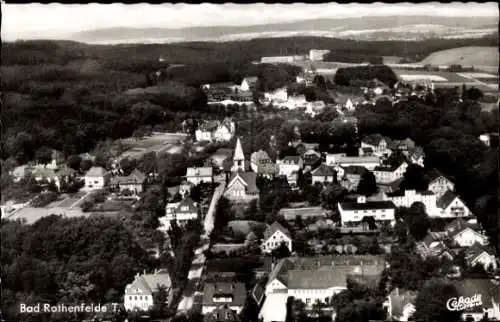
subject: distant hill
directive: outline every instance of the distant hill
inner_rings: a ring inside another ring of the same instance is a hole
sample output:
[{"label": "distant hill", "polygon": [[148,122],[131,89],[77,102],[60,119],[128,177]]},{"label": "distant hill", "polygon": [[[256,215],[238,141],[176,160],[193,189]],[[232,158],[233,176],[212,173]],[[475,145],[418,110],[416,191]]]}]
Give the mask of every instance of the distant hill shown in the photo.
[{"label": "distant hill", "polygon": [[431,54],[421,62],[425,64],[438,65],[444,65],[459,64],[463,66],[478,66],[482,65],[489,66],[494,66],[498,67],[499,61],[499,52],[497,47],[463,47],[444,50],[436,52]]},{"label": "distant hill", "polygon": [[439,37],[460,37],[460,33],[467,33],[469,37],[471,32],[479,36],[496,32],[498,27],[496,18],[458,17],[412,16],[394,16],[380,17],[371,16],[339,19],[321,19],[307,20],[285,23],[242,26],[215,26],[182,28],[178,29],[158,28],[114,28],[98,29],[79,32],[68,36],[69,39],[89,43],[150,43],[196,41],[225,41],[269,37],[310,36],[317,36],[354,39],[372,40],[421,39]]}]

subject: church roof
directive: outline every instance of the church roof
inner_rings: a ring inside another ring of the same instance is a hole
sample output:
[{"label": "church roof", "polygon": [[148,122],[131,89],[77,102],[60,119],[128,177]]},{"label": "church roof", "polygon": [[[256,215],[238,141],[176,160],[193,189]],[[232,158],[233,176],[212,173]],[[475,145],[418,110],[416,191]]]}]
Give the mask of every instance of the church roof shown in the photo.
[{"label": "church roof", "polygon": [[243,160],[245,159],[241,143],[240,138],[237,138],[236,146],[234,154],[233,160]]}]

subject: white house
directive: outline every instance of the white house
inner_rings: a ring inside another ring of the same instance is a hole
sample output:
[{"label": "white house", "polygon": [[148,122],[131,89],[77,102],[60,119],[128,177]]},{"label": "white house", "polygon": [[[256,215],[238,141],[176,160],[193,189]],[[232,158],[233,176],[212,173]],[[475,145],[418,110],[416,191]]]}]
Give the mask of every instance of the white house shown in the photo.
[{"label": "white house", "polygon": [[264,97],[265,101],[275,104],[278,103],[278,104],[285,103],[288,99],[288,94],[287,89],[288,88],[284,87],[275,90],[271,92],[268,92],[264,93]]},{"label": "white house", "polygon": [[306,105],[306,109],[305,113],[311,116],[312,117],[314,117],[322,112],[326,107],[326,103],[325,105],[324,101],[314,101],[312,102],[308,102]]},{"label": "white house", "polygon": [[152,274],[143,274],[141,275],[137,274],[134,281],[126,286],[124,297],[124,306],[127,311],[137,310],[146,311],[150,310],[153,305],[153,295],[159,290],[158,286],[165,287],[169,299],[171,299],[172,292],[172,285],[170,275],[165,271],[156,271]]},{"label": "white house", "polygon": [[431,191],[418,192],[414,190],[404,190],[403,194],[399,193],[389,195],[387,199],[391,201],[398,207],[407,207],[407,208],[411,207],[414,203],[419,202],[424,204],[427,213],[430,214],[435,213],[436,209],[436,195]]},{"label": "white house", "polygon": [[258,80],[258,77],[245,77],[242,81],[240,88],[241,91],[251,91],[254,87]]},{"label": "white house", "polygon": [[379,134],[373,134],[364,137],[361,142],[361,148],[371,148],[373,152],[373,154],[381,157],[384,156],[390,156],[392,152],[390,148],[389,147],[390,143],[391,143],[389,139]]},{"label": "white house", "polygon": [[221,122],[219,123],[213,135],[215,140],[219,142],[225,142],[229,141],[234,137],[236,129],[235,122],[230,118],[226,118]]},{"label": "white house", "polygon": [[87,172],[84,177],[84,183],[85,181],[84,189],[92,190],[97,189],[103,189],[106,183],[106,172],[104,168],[100,167],[95,167],[95,166],[90,168]]},{"label": "white house", "polygon": [[197,185],[201,183],[213,183],[213,168],[211,167],[189,167],[186,171],[186,180],[194,185]]},{"label": "white house", "polygon": [[289,96],[286,102],[282,104],[280,104],[280,107],[283,107],[292,110],[299,108],[303,108],[306,107],[307,101],[305,95],[302,94],[300,95]]},{"label": "white house", "polygon": [[320,183],[322,184],[334,182],[335,172],[332,167],[322,164],[311,172],[312,182],[313,186],[316,183]]},{"label": "white house", "polygon": [[200,210],[196,202],[193,201],[190,197],[186,197],[181,201],[177,203],[168,203],[166,206],[166,212],[165,216],[159,218],[160,224],[160,230],[165,231],[169,230],[172,222],[175,221],[181,226],[186,224],[189,221],[198,219]]},{"label": "white house", "polygon": [[404,175],[408,167],[408,163],[405,161],[401,161],[401,162],[393,164],[389,166],[378,166],[373,169],[373,173],[375,177],[377,183],[382,184],[388,184],[397,180],[403,178]]},{"label": "white house", "polygon": [[336,154],[326,154],[326,165],[332,166],[336,164],[342,167],[356,166],[360,166],[364,167],[369,170],[373,170],[376,167],[380,165],[380,158],[376,156],[348,156],[344,153],[340,153]]},{"label": "white house", "polygon": [[214,131],[217,129],[218,123],[217,121],[205,121],[196,129],[195,134],[195,138],[197,142],[212,142],[214,139]]},{"label": "white house", "polygon": [[252,153],[250,160],[250,166],[253,172],[266,177],[271,178],[276,174],[277,167],[276,165],[269,156],[267,152],[261,149],[260,150]]},{"label": "white house", "polygon": [[429,180],[428,189],[436,194],[437,198],[440,198],[446,191],[451,190],[449,191],[454,191],[454,183],[447,178],[443,175],[438,171],[438,170],[434,169],[429,172],[427,176]]},{"label": "white house", "polygon": [[309,60],[314,61],[321,61],[323,60],[325,55],[326,55],[331,51],[329,50],[323,50],[315,49],[311,49],[309,52]]},{"label": "white house", "polygon": [[462,227],[453,231],[449,233],[449,238],[451,239],[452,243],[460,247],[470,247],[476,244],[483,246],[489,245],[488,237],[480,233],[469,226],[462,226]]},{"label": "white house", "polygon": [[418,293],[414,291],[404,290],[400,290],[399,288],[395,288],[388,296],[386,301],[383,304],[383,306],[386,310],[388,319],[392,319],[398,321],[409,321],[410,317],[414,314],[416,310],[415,305],[416,298]]},{"label": "white house", "polygon": [[53,182],[58,189],[60,188],[60,180],[56,173],[53,169],[49,168],[39,167],[37,167],[32,170],[31,174],[34,179],[38,182],[43,181]]},{"label": "white house", "polygon": [[392,226],[395,222],[395,209],[396,207],[392,201],[367,201],[365,196],[361,196],[357,198],[357,202],[346,202],[338,203],[338,208],[341,218],[342,226],[349,226],[359,224],[366,218],[373,218],[377,222],[389,222]]},{"label": "white house", "polygon": [[283,242],[291,253],[292,251],[292,237],[288,229],[287,229],[277,222],[275,222],[271,225],[268,225],[265,230],[261,248],[264,253],[271,253],[275,249],[279,247]]},{"label": "white house", "polygon": [[495,270],[498,268],[498,261],[495,255],[495,251],[490,247],[486,247],[477,243],[466,249],[465,254],[465,259],[470,268],[479,265],[483,267],[486,270],[492,269]]},{"label": "white house", "polygon": [[280,160],[278,164],[279,168],[278,175],[282,176],[286,176],[287,180],[290,184],[296,184],[297,177],[298,173],[303,167],[303,159],[299,156],[286,156],[281,160]]},{"label": "white house", "polygon": [[437,201],[436,205],[438,209],[435,213],[428,215],[432,217],[445,218],[471,217],[473,214],[461,199],[453,191],[447,190]]}]

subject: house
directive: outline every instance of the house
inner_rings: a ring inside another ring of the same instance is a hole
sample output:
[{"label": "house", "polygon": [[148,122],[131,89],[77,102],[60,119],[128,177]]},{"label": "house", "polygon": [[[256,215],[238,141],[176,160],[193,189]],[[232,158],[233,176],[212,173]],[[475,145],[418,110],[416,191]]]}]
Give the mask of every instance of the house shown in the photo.
[{"label": "house", "polygon": [[492,320],[496,320],[500,319],[500,286],[499,281],[487,279],[465,279],[461,280],[451,280],[450,283],[458,291],[458,296],[449,299],[447,303],[447,308],[450,310],[457,310],[463,311],[461,315],[462,320],[466,320],[467,318],[471,318],[475,321],[480,321],[487,313],[487,317]]},{"label": "house", "polygon": [[416,312],[415,303],[417,295],[417,292],[408,290],[400,290],[399,288],[395,288],[387,297],[387,299],[383,305],[387,312],[387,318],[397,321],[409,321],[410,317]]},{"label": "house", "polygon": [[408,151],[409,151],[416,148],[415,142],[409,138],[407,138],[403,140],[393,140],[389,145],[390,149],[393,151],[399,151],[406,155],[408,155]]},{"label": "house", "polygon": [[56,170],[59,166],[60,163],[62,163],[63,156],[62,152],[56,150],[52,150],[51,155],[51,160],[48,164],[37,162],[39,161],[35,161],[34,168],[47,168],[52,170]]},{"label": "house", "polygon": [[331,167],[324,164],[323,164],[311,172],[312,180],[312,184],[319,183],[324,184],[334,182],[334,177],[336,176],[336,172]]},{"label": "house", "polygon": [[321,61],[323,60],[325,55],[326,55],[331,51],[329,50],[323,50],[315,49],[311,49],[309,52],[309,60],[312,61]]},{"label": "house", "polygon": [[389,139],[379,134],[373,134],[364,137],[361,142],[361,148],[371,148],[373,152],[373,154],[378,156],[380,157],[384,156],[386,157],[390,155],[392,151],[389,149],[389,145],[391,142]]},{"label": "house", "polygon": [[168,203],[166,206],[166,212],[165,216],[159,218],[160,224],[160,230],[167,231],[170,229],[171,223],[172,221],[176,221],[178,225],[182,226],[186,224],[191,220],[195,220],[199,218],[200,210],[199,206],[194,200],[189,197],[185,197],[183,200],[177,203]]},{"label": "house", "polygon": [[228,184],[223,196],[233,202],[248,202],[255,199],[259,199],[259,190],[256,184],[256,180],[257,176],[255,172],[234,172],[231,176]]},{"label": "house", "polygon": [[100,167],[92,166],[87,172],[84,176],[84,183],[85,181],[84,189],[94,190],[95,189],[103,189],[106,183],[106,172],[104,168]]},{"label": "house", "polygon": [[379,186],[380,191],[382,191],[389,194],[398,192],[400,190],[400,186],[404,179],[403,177],[392,182],[383,184],[381,183],[377,184],[378,188]]},{"label": "house", "polygon": [[460,198],[460,197],[453,192],[448,190],[437,200],[436,205],[438,210],[434,213],[428,215],[432,217],[445,218],[470,217],[474,215],[472,213],[469,209],[465,204]]},{"label": "house", "polygon": [[211,312],[207,312],[204,316],[203,322],[239,322],[240,320],[239,316],[226,304],[225,304],[218,306],[216,309]]},{"label": "house", "polygon": [[395,221],[395,209],[396,207],[392,201],[367,201],[365,196],[358,197],[356,202],[346,202],[338,203],[338,209],[340,214],[342,226],[355,226],[361,223],[365,224],[365,222],[369,225],[369,220],[373,220],[376,222],[385,222],[394,225]]},{"label": "house", "polygon": [[[343,167],[337,166],[342,169],[344,169],[343,170],[345,174],[341,181],[339,181],[341,185],[341,186],[350,191],[355,190],[356,190],[359,184],[361,177],[364,172],[368,171],[365,167],[359,166],[347,166]],[[334,166],[333,166],[335,170],[338,167]]]},{"label": "house", "polygon": [[[321,162],[321,154],[313,149],[309,149],[301,154],[301,157],[303,161],[304,169],[308,170],[312,169],[318,166]],[[299,148],[296,149],[299,150]]]},{"label": "house", "polygon": [[287,100],[286,103],[281,104],[281,106],[286,108],[292,110],[299,108],[303,108],[306,107],[307,101],[305,95],[301,94],[302,95],[290,95]]},{"label": "house", "polygon": [[484,245],[482,246],[488,245],[489,241],[487,236],[479,232],[475,229],[473,225],[466,223],[462,218],[458,218],[458,219],[446,226],[445,229],[452,243],[460,247],[470,247],[475,244]]},{"label": "house", "polygon": [[251,154],[250,163],[251,170],[260,175],[270,178],[274,177],[277,171],[277,167],[276,165],[269,156],[267,152],[261,149]]},{"label": "house", "polygon": [[136,275],[134,281],[126,286],[124,297],[124,306],[127,311],[137,310],[146,311],[150,310],[153,305],[153,296],[159,291],[159,287],[164,287],[168,295],[167,303],[171,301],[172,295],[172,285],[170,275],[164,269],[159,271],[155,271],[153,274],[148,274]]},{"label": "house", "polygon": [[234,154],[233,159],[233,164],[231,168],[231,172],[245,171],[249,168],[249,164],[246,163],[246,162],[241,143],[240,138],[237,138],[237,140]]},{"label": "house", "polygon": [[142,194],[143,189],[143,185],[146,179],[146,175],[136,169],[135,169],[127,176],[122,177],[120,176],[115,177],[110,180],[110,185],[114,188],[119,189],[120,192],[130,191],[134,195]]},{"label": "house", "polygon": [[465,259],[469,267],[473,267],[479,265],[480,265],[486,270],[496,270],[498,267],[498,262],[495,255],[495,251],[493,247],[486,246],[476,243],[469,247],[465,251]]},{"label": "house", "polygon": [[179,186],[178,192],[181,196],[183,198],[189,195],[191,191],[191,190],[194,186],[193,183],[190,182],[186,180],[183,180]]},{"label": "house", "polygon": [[264,322],[279,321],[285,321],[286,311],[286,304],[288,297],[292,296],[304,302],[307,308],[311,308],[317,302],[329,304],[333,296],[347,289],[347,280],[353,280],[366,286],[373,287],[378,284],[385,266],[385,262],[382,257],[374,256],[336,256],[292,257],[282,259],[275,265],[269,276],[265,289],[265,299],[259,315]]},{"label": "house", "polygon": [[283,242],[291,253],[292,251],[292,237],[290,231],[277,222],[275,222],[271,225],[267,225],[265,232],[264,230],[264,235],[261,248],[264,253],[271,253],[275,249],[281,246]]},{"label": "house", "polygon": [[14,182],[18,182],[23,179],[24,179],[27,174],[30,173],[30,169],[28,165],[22,165],[14,168],[10,171],[9,170],[9,175],[13,176],[14,179],[13,180]]},{"label": "house", "polygon": [[387,200],[391,201],[398,207],[404,207],[408,208],[412,206],[416,202],[422,203],[425,207],[427,213],[430,214],[436,212],[436,195],[431,191],[418,192],[414,190],[405,190],[387,196]]},{"label": "house", "polygon": [[199,126],[195,132],[195,138],[197,142],[212,142],[214,139],[214,133],[218,127],[218,121],[206,120]]},{"label": "house", "polygon": [[285,103],[288,99],[288,94],[287,89],[288,88],[284,87],[283,88],[279,88],[275,90],[272,92],[268,92],[264,93],[264,97],[265,101],[274,104],[279,103],[277,104]]},{"label": "house", "polygon": [[307,103],[305,113],[313,117],[319,114],[325,109],[326,105],[324,102],[325,101],[313,101]]},{"label": "house", "polygon": [[239,314],[243,308],[247,297],[247,292],[244,283],[238,282],[230,282],[224,281],[222,282],[205,282],[203,288],[203,293],[202,314],[210,313],[218,309],[222,305],[227,305],[234,313]]},{"label": "house", "polygon": [[424,258],[433,257],[441,258],[445,257],[451,260],[455,257],[448,248],[444,242],[448,235],[444,232],[429,232],[423,239],[415,244],[416,252]]},{"label": "house", "polygon": [[186,171],[186,180],[194,185],[197,185],[201,183],[213,183],[213,168],[211,167],[189,167]]},{"label": "house", "polygon": [[[342,167],[336,164],[332,165],[334,166],[330,166],[333,171],[335,171],[336,175],[337,182],[340,182],[346,178],[346,170]],[[364,171],[366,171],[366,169],[362,167],[359,167]],[[345,168],[350,168],[348,167],[347,167]],[[360,179],[359,177],[358,179]]]},{"label": "house", "polygon": [[373,173],[375,177],[377,183],[384,184],[388,184],[397,180],[403,178],[404,175],[408,167],[408,162],[400,160],[399,162],[395,162],[390,165],[377,166],[373,169]]},{"label": "house", "polygon": [[240,86],[240,90],[243,91],[252,91],[255,87],[256,84],[258,80],[258,77],[245,77],[242,81]]},{"label": "house", "polygon": [[226,142],[231,140],[235,134],[236,129],[235,122],[230,118],[225,118],[223,121],[218,124],[213,136],[216,142]]},{"label": "house", "polygon": [[295,221],[299,216],[303,219],[308,218],[312,218],[314,219],[327,217],[327,211],[320,206],[316,207],[312,207],[290,208],[284,208],[280,209],[279,213],[285,220],[290,221]]},{"label": "house", "polygon": [[289,184],[292,185],[297,183],[298,172],[303,168],[303,159],[299,156],[285,156],[278,164],[278,175],[286,177]]},{"label": "house", "polygon": [[326,154],[326,164],[333,167],[334,163],[343,167],[354,166],[360,166],[364,167],[369,170],[373,170],[376,167],[380,165],[380,158],[377,156],[348,156],[344,153],[340,153],[336,154]]},{"label": "house", "polygon": [[60,186],[60,180],[53,169],[50,168],[38,167],[32,170],[31,174],[34,179],[38,182],[44,181],[53,182],[59,190]]},{"label": "house", "polygon": [[427,173],[427,178],[429,183],[428,185],[428,189],[436,194],[437,198],[440,198],[446,191],[451,190],[449,191],[454,191],[454,183],[447,178],[443,175],[436,169],[432,169]]}]

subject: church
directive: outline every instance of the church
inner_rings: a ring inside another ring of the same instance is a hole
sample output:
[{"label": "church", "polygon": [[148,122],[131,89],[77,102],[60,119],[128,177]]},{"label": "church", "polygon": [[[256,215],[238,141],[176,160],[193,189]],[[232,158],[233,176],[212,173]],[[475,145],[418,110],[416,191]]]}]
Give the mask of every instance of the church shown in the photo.
[{"label": "church", "polygon": [[233,163],[230,169],[231,173],[229,178],[227,187],[224,193],[224,197],[225,197],[232,202],[239,203],[246,203],[259,198],[259,190],[256,183],[257,174],[250,170],[250,163],[245,158],[241,143],[240,138],[237,138],[236,146],[233,158]]}]

